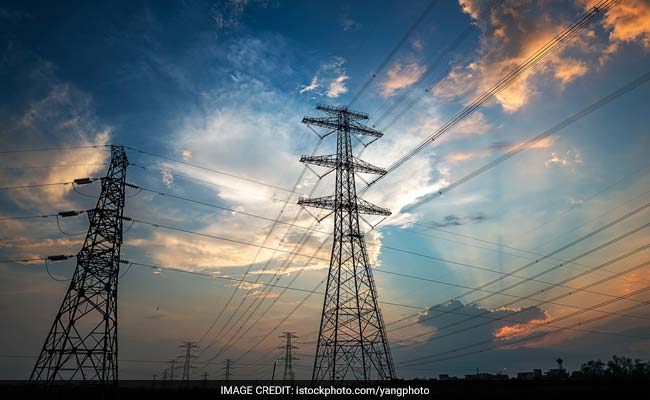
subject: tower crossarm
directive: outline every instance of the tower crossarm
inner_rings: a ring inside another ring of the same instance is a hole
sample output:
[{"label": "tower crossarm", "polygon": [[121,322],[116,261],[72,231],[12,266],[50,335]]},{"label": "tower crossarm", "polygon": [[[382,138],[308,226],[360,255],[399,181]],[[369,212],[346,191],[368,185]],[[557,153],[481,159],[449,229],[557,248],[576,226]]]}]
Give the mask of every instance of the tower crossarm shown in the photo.
[{"label": "tower crossarm", "polygon": [[350,132],[356,133],[361,135],[370,136],[377,138],[381,138],[383,135],[383,133],[377,130],[364,125],[355,121],[350,121],[349,125],[350,129]]},{"label": "tower crossarm", "polygon": [[339,125],[337,118],[333,117],[304,117],[302,121],[303,124],[329,128],[332,129],[338,129]]},{"label": "tower crossarm", "polygon": [[335,154],[330,155],[310,156],[303,155],[300,159],[300,162],[319,166],[332,168],[336,168],[337,164],[337,158]]},{"label": "tower crossarm", "polygon": [[[331,155],[311,156],[303,156],[300,158],[300,162],[324,167],[335,168],[339,165],[336,154]],[[386,170],[375,166],[354,156],[352,164],[352,167],[355,172],[367,173],[381,175],[385,174]]]},{"label": "tower crossarm", "polygon": [[370,215],[377,215],[388,216],[392,214],[389,209],[380,207],[360,198],[357,198],[357,206],[359,213]]},{"label": "tower crossarm", "polygon": [[356,157],[354,157],[354,171],[357,172],[373,174],[382,175],[386,174],[387,171],[384,169],[373,165],[367,162]]},{"label": "tower crossarm", "polygon": [[348,115],[351,119],[363,120],[367,120],[370,116],[366,113],[349,109],[349,107],[345,106],[334,106],[322,104],[317,104],[316,109],[325,113],[332,115],[338,115],[344,113]]},{"label": "tower crossarm", "polygon": [[[332,129],[337,129],[341,126],[337,117],[304,117],[302,121],[303,124],[310,125]],[[371,136],[377,138],[382,138],[383,133],[375,129],[369,127],[354,120],[350,120],[348,125],[349,131],[360,135]]]},{"label": "tower crossarm", "polygon": [[[315,198],[311,198],[303,197],[299,198],[298,205],[307,206],[324,209],[333,210],[336,208],[335,196],[327,196]],[[358,197],[356,200],[356,207],[359,213],[370,215],[375,215],[388,216],[392,214],[388,209],[380,207]],[[355,205],[353,202],[349,204],[341,204],[341,207],[350,209]]]},{"label": "tower crossarm", "polygon": [[298,203],[299,205],[331,210],[334,210],[335,206],[335,196],[331,195],[332,196],[327,196],[315,198],[301,197],[299,198]]}]

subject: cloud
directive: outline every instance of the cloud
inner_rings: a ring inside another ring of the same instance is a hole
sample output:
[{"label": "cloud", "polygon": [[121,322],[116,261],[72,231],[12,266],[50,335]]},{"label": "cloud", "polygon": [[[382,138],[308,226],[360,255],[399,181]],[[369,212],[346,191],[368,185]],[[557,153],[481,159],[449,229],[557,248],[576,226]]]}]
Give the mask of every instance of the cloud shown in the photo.
[{"label": "cloud", "polygon": [[[481,34],[476,58],[465,64],[454,65],[446,78],[431,90],[435,95],[445,98],[460,98],[467,105],[476,97],[490,90],[494,84],[511,72],[564,29],[572,20],[570,15],[563,15],[545,2],[522,3],[517,0],[507,0],[492,9],[488,18],[480,22]],[[611,51],[595,45],[600,39],[591,31],[581,33],[564,47],[554,52],[538,65],[521,75],[517,80],[495,96],[495,100],[505,112],[513,113],[525,106],[535,96],[546,77],[551,77],[559,83],[560,89],[564,89],[570,83],[587,74],[591,68],[589,61],[578,58],[597,50],[603,52]],[[610,42],[614,44],[624,41],[640,41],[645,45],[647,41],[650,20],[647,3],[638,1],[625,6],[618,4],[606,14],[603,24],[606,29],[611,29]],[[462,11],[476,19],[487,4],[476,0],[459,0]]]},{"label": "cloud", "polygon": [[[15,138],[20,137],[23,143],[29,143],[24,147],[32,147],[35,142],[41,147],[97,146],[97,148],[89,148],[61,151],[7,154],[4,161],[16,166],[73,165],[65,168],[10,169],[0,171],[0,178],[9,185],[66,182],[79,178],[101,176],[110,155],[105,146],[111,141],[111,128],[101,123],[95,113],[91,96],[73,85],[57,78],[53,65],[38,58],[27,72],[28,76],[22,78],[24,84],[39,89],[32,91],[40,95],[26,99],[18,109],[16,117],[6,121],[4,125],[5,134],[0,137],[0,146],[8,150],[16,148]],[[72,185],[54,185],[48,186],[8,191],[6,195],[14,204],[23,209],[47,209],[70,208],[75,202],[68,196],[73,190]]]},{"label": "cloud", "polygon": [[217,28],[219,30],[236,27],[248,4],[248,0],[225,0],[223,1],[219,1],[214,4],[211,11],[211,16],[214,21]]},{"label": "cloud", "polygon": [[232,284],[232,286],[234,286],[238,287],[243,290],[247,290],[247,291],[256,289],[262,287],[262,284],[260,283],[249,282],[243,281],[245,282],[237,282]]},{"label": "cloud", "polygon": [[167,170],[161,170],[162,181],[165,186],[169,188],[170,187],[172,186],[173,182],[173,175]]},{"label": "cloud", "polygon": [[343,94],[347,93],[348,90],[344,82],[350,78],[346,75],[340,75],[330,82],[327,93],[327,96],[331,98],[336,98]]},{"label": "cloud", "polygon": [[302,94],[305,92],[307,92],[312,91],[316,89],[320,86],[318,83],[318,75],[315,75],[312,79],[311,83],[308,85],[304,85],[300,90],[300,94]]},{"label": "cloud", "polygon": [[515,336],[519,338],[529,333],[532,329],[530,323],[539,323],[549,319],[548,313],[544,310],[537,307],[525,307],[517,309],[489,309],[473,304],[464,304],[458,300],[452,300],[443,304],[428,307],[426,311],[419,314],[416,319],[423,333],[430,332],[430,336],[415,346],[411,351],[416,354],[439,353],[462,346],[484,341],[491,341],[507,347],[507,340]]},{"label": "cloud", "polygon": [[567,84],[575,79],[584,75],[588,72],[588,68],[586,63],[573,58],[566,58],[563,62],[557,65],[554,72],[554,76],[559,80],[560,80],[563,87]]},{"label": "cloud", "polygon": [[[466,97],[463,101],[467,104],[475,97],[489,90],[499,80],[513,70],[571,23],[573,14],[563,15],[547,2],[537,2],[523,3],[518,0],[506,0],[491,10],[488,18],[480,23],[482,34],[479,42],[478,57],[465,65],[454,65],[446,78],[433,88],[433,94],[447,98]],[[562,90],[570,83],[587,74],[594,63],[577,57],[585,57],[599,51],[601,64],[607,60],[609,55],[617,51],[622,43],[637,43],[650,50],[650,2],[646,0],[633,0],[618,3],[605,14],[600,23],[609,32],[607,45],[598,44],[603,41],[593,30],[583,31],[564,47],[548,56],[543,62],[525,73],[507,88],[496,95],[495,100],[505,112],[513,113],[525,106],[534,97],[546,76],[550,76],[557,80]],[[462,11],[476,21],[488,3],[477,0],[459,0]],[[598,3],[594,0],[577,0],[576,4],[588,12]]]},{"label": "cloud", "polygon": [[349,78],[345,70],[344,65],[346,61],[340,57],[334,57],[329,61],[320,65],[316,73],[312,78],[309,84],[302,85],[299,91],[300,95],[309,92],[320,96],[325,96],[331,98],[338,98],[339,96],[348,92],[346,82]]},{"label": "cloud", "polygon": [[568,199],[568,203],[573,206],[583,204],[584,201],[582,199],[578,199],[571,197]]},{"label": "cloud", "polygon": [[[611,43],[617,45],[621,43],[626,43],[637,42],[647,49],[650,49],[650,1],[644,0],[628,0],[617,4],[606,13],[602,23],[605,28],[610,30],[609,39]],[[591,0],[585,3],[586,10],[592,8],[596,1]]]},{"label": "cloud", "polygon": [[484,222],[487,218],[481,214],[475,214],[477,215],[472,215],[461,217],[454,215],[448,215],[443,218],[443,220],[438,222],[434,221],[428,223],[428,224],[439,228],[453,226],[460,226],[468,224],[476,224]]},{"label": "cloud", "polygon": [[402,88],[410,86],[417,81],[426,68],[416,63],[405,64],[397,63],[387,71],[387,79],[381,82],[382,92],[381,92],[384,97],[389,97],[395,94],[396,91]]},{"label": "cloud", "polygon": [[583,160],[580,152],[568,150],[563,156],[559,156],[557,152],[552,152],[550,157],[545,162],[545,166],[548,167],[552,165],[567,166],[579,164],[583,164]]},{"label": "cloud", "polygon": [[263,291],[253,291],[246,294],[246,297],[250,297],[266,299],[274,299],[280,296],[276,293],[267,292]]},{"label": "cloud", "polygon": [[340,24],[344,31],[353,30],[357,30],[361,28],[362,26],[360,23],[351,18],[350,14],[346,12],[341,17],[339,21]]},{"label": "cloud", "polygon": [[[518,143],[496,143],[488,147],[476,150],[462,151],[457,151],[449,153],[447,157],[448,160],[454,162],[458,162],[470,160],[476,158],[486,157],[498,153],[506,153],[518,149],[524,142]],[[536,142],[526,149],[545,149],[551,147],[555,141],[554,136],[549,136]]]}]

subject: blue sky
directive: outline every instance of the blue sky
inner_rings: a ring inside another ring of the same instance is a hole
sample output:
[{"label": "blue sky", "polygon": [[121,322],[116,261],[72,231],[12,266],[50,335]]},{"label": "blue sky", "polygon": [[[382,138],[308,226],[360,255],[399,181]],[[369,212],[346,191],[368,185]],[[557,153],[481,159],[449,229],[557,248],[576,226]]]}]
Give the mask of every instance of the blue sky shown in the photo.
[{"label": "blue sky", "polygon": [[[318,257],[306,263],[306,258],[136,224],[125,234],[124,259],[237,278],[251,265],[250,279],[269,283],[279,271],[277,284],[312,290],[325,276],[331,236],[313,231],[302,244],[304,230],[247,216],[241,212],[311,227],[315,220],[296,205],[297,195],[239,178],[316,195],[331,194],[333,181],[307,172],[301,180],[300,154],[333,152],[334,141],[319,139],[300,122],[304,115],[317,115],[316,103],[347,104],[366,112],[385,136],[362,152],[362,159],[388,168],[594,5],[585,0],[530,3],[506,0],[490,11],[487,19],[477,20],[487,5],[482,1],[299,2],[230,0],[220,1],[37,4],[5,1],[0,8],[0,111],[2,148],[7,150],[65,146],[120,144],[226,172],[237,177],[215,173],[129,151],[129,182],[237,211],[229,212],[144,192],[131,191],[124,214],[144,220]],[[648,244],[648,231],[643,229],[533,280],[511,287],[641,226],[649,221],[647,209],[520,272],[491,284],[481,292],[462,294],[542,257],[648,202],[648,86],[641,86],[438,198],[436,192],[637,78],[650,70],[650,2],[629,0],[614,7],[439,139],[364,193],[364,198],[394,212],[376,231],[364,226],[381,301],[419,307],[382,306],[400,377],[527,369],[553,367],[558,356],[572,369],[587,359],[623,354],[648,359],[648,307],[619,311],[649,299],[643,292],[568,319],[559,318],[646,287],[650,279],[647,269],[640,268],[556,301],[543,302],[636,266],[648,258],[646,250],[573,280],[576,274]],[[227,280],[133,267],[120,282],[120,357],[125,360],[166,360],[177,355],[180,342],[202,337],[235,288]],[[290,290],[263,292],[263,286],[241,287],[217,324],[201,341],[203,368],[216,378],[224,358],[236,359],[264,337],[263,342],[239,361],[238,378],[268,375],[283,330],[300,335],[300,377],[308,377],[323,297]],[[27,358],[0,358],[2,379],[26,378],[67,287],[65,283],[51,280],[41,264],[2,263],[0,306],[6,323],[0,333],[0,354]],[[1,154],[1,187],[102,176],[108,153],[101,149]],[[0,259],[14,259],[76,253],[84,236],[64,236],[52,219],[0,221]],[[0,214],[4,217],[93,208],[97,185],[74,191],[68,186],[0,191]],[[412,365],[407,362],[423,355],[435,356],[483,341],[493,350],[438,362]],[[122,362],[121,378],[148,378],[165,364]],[[263,305],[243,329],[233,324],[253,300]],[[65,233],[83,233],[88,223],[81,217],[61,222]],[[469,26],[475,27],[448,57],[427,68]],[[478,320],[461,321],[478,312],[504,318],[469,330]],[[70,261],[50,266],[58,278],[68,278],[75,266]],[[552,329],[603,315],[609,316],[578,329]],[[239,340],[216,358],[214,354],[232,337]],[[428,319],[428,315],[445,308],[459,311]],[[313,229],[331,232],[331,221],[325,220]],[[390,275],[387,271],[430,279],[426,281]],[[272,331],[298,304],[302,304],[276,331]],[[536,292],[570,278],[562,287]],[[14,167],[90,164],[51,168]]]}]

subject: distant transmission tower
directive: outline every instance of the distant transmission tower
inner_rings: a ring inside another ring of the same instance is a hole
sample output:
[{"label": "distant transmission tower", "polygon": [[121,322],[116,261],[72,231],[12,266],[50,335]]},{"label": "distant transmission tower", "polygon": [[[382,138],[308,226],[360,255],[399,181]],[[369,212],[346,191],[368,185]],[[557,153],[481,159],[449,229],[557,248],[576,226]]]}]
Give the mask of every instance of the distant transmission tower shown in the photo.
[{"label": "distant transmission tower", "polygon": [[176,367],[175,365],[177,361],[175,360],[177,359],[172,359],[167,362],[170,364],[169,371],[170,371],[169,375],[169,379],[170,381],[174,381],[175,375],[175,371]]},{"label": "distant transmission tower", "polygon": [[286,344],[283,348],[285,349],[285,356],[280,359],[284,361],[283,381],[286,383],[288,382],[293,384],[294,378],[293,361],[298,359],[292,356],[292,350],[299,348],[292,344],[292,339],[299,338],[292,332],[284,332],[280,338],[286,338]]},{"label": "distant transmission tower", "polygon": [[224,380],[225,382],[229,382],[230,380],[231,374],[230,370],[231,366],[231,359],[226,359],[225,365]]},{"label": "distant transmission tower", "polygon": [[389,216],[391,211],[372,204],[356,196],[355,173],[386,174],[385,170],[374,166],[353,156],[352,147],[352,134],[372,137],[376,140],[384,135],[380,132],[358,122],[369,118],[367,114],[350,110],[347,106],[337,107],[318,105],[317,109],[325,113],[327,117],[305,117],[302,123],[326,128],[337,133],[337,154],[318,156],[302,156],[300,162],[331,168],[336,171],[335,195],[317,198],[300,198],[298,204],[331,210],[335,217],[334,236],[326,290],[322,312],[318,342],[311,381],[360,380],[393,379],[394,368],[382,316],[378,305],[376,289],[368,258],[365,242],[359,227],[359,214]]},{"label": "distant transmission tower", "polygon": [[46,382],[79,380],[115,384],[118,378],[117,296],[117,290],[123,227],[123,210],[125,203],[125,181],[128,162],[123,146],[111,146],[111,161],[106,176],[101,179],[101,191],[95,209],[88,212],[90,223],[83,246],[77,256],[77,265],[66,294],[43,346],[30,378],[32,382]]},{"label": "distant transmission tower", "polygon": [[193,349],[200,348],[195,342],[184,342],[184,344],[179,347],[185,348],[184,361],[183,371],[181,380],[186,383],[189,383],[191,371],[192,368],[194,368],[191,364],[191,359],[198,357],[192,353]]}]

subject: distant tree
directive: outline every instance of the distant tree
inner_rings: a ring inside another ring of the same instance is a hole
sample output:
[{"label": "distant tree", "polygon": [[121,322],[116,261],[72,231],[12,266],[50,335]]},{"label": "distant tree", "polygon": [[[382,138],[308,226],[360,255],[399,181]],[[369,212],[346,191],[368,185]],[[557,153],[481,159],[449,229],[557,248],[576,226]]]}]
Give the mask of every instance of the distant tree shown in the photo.
[{"label": "distant tree", "polygon": [[635,367],[635,363],[633,359],[625,356],[621,356],[613,355],[611,359],[607,362],[607,366],[606,375],[616,378],[621,378],[634,376],[633,375]]},{"label": "distant tree", "polygon": [[584,377],[591,378],[599,378],[604,376],[605,372],[604,368],[605,364],[599,359],[597,360],[591,360],[583,363],[581,367],[581,371]]},{"label": "distant tree", "polygon": [[634,377],[639,378],[650,378],[650,362],[643,362],[639,359],[635,359],[634,372]]},{"label": "distant tree", "polygon": [[650,362],[644,362],[639,359],[634,359],[624,356],[613,355],[611,359],[605,364],[600,359],[596,360],[591,360],[581,365],[581,370],[582,376],[586,378],[601,378],[624,379],[629,378],[633,379],[650,378]]}]

